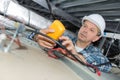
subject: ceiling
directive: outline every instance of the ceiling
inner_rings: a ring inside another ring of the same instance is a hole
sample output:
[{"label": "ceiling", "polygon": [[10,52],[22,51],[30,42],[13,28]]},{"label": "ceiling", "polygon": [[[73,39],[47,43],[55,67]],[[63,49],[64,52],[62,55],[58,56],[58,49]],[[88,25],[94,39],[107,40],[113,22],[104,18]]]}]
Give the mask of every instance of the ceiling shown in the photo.
[{"label": "ceiling", "polygon": [[[108,31],[116,32],[120,33],[120,27],[118,27],[118,29],[117,30],[116,27],[117,27],[120,20],[120,0],[18,0],[21,5],[22,3],[22,5],[35,11],[41,15],[49,19],[50,20],[58,19],[62,21],[67,27],[69,29],[73,31],[75,31],[79,28],[81,24],[81,20],[83,16],[88,15],[92,13],[98,13],[100,14],[105,18],[107,25],[106,31]],[[116,29],[116,30],[116,31],[114,30]]]}]

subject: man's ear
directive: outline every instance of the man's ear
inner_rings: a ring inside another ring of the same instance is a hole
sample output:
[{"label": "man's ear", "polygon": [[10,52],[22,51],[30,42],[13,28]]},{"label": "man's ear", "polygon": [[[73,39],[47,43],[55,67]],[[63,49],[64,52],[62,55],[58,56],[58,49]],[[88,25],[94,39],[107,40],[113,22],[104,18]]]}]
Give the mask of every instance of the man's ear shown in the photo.
[{"label": "man's ear", "polygon": [[97,36],[91,41],[94,42],[100,39],[102,37],[99,36]]}]

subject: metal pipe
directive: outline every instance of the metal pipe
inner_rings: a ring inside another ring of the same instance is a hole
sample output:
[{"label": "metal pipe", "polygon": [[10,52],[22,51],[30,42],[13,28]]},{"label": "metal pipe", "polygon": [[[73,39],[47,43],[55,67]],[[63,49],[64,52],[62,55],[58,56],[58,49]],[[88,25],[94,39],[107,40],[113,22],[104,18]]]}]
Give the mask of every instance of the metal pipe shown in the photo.
[{"label": "metal pipe", "polygon": [[29,26],[37,29],[42,29],[48,27],[51,23],[51,21],[46,19],[43,17],[28,9],[11,0],[1,0],[0,5],[0,13],[4,15],[5,16],[9,16],[11,19],[24,23]]}]

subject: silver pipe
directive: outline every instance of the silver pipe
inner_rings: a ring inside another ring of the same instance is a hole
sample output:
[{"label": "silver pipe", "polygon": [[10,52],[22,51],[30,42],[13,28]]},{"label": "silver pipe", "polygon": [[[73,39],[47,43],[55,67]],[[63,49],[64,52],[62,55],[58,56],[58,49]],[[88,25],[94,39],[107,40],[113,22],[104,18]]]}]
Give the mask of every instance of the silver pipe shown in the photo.
[{"label": "silver pipe", "polygon": [[17,25],[17,22],[11,20],[1,15],[0,16],[0,25],[1,25],[7,28],[12,29],[16,29]]},{"label": "silver pipe", "polygon": [[25,24],[31,26],[29,27],[33,27],[38,29],[42,29],[48,27],[51,23],[51,21],[46,19],[43,17],[28,9],[22,6],[17,3],[13,2],[15,1],[9,0],[0,0],[1,1],[0,4],[0,13],[4,15],[5,16],[6,15],[10,17],[11,19],[19,21],[25,23]]}]

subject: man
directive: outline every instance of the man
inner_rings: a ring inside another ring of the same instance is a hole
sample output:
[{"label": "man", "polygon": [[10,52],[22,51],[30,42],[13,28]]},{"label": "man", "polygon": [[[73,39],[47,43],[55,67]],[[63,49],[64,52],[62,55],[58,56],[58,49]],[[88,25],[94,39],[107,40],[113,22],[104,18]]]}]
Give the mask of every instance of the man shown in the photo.
[{"label": "man", "polygon": [[[59,37],[59,40],[62,40],[62,45],[66,46],[66,47],[70,52],[71,50],[71,53],[80,57],[84,63],[90,63],[88,64],[98,65],[104,63],[109,62],[108,60],[102,53],[98,48],[93,46],[92,43],[100,39],[100,38],[104,33],[105,25],[105,21],[101,15],[97,14],[93,14],[83,17],[82,21],[82,25],[78,33],[78,35],[76,39],[74,39],[70,36],[68,34],[68,38],[67,36],[63,36]],[[49,48],[55,48],[53,47],[57,45],[52,41],[40,35],[37,35],[36,38],[39,45]],[[109,72],[111,69],[111,64],[105,64],[107,65],[103,65],[98,67],[101,71],[105,72]],[[45,34],[49,33],[50,32],[54,32],[54,30],[48,29],[43,29],[45,30],[41,30],[39,31]]]}]

